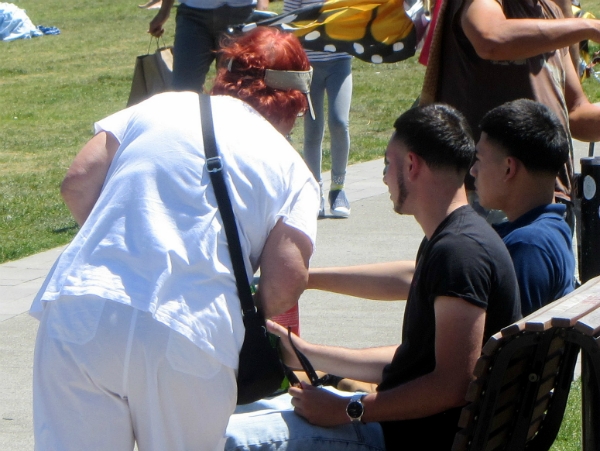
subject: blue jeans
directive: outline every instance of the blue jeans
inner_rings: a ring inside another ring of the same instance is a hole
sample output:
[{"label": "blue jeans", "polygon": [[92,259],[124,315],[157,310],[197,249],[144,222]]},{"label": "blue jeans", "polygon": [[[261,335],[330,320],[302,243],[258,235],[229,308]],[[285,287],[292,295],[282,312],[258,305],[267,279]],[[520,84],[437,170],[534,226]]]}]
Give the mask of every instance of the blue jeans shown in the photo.
[{"label": "blue jeans", "polygon": [[233,7],[225,5],[215,9],[205,9],[193,8],[182,4],[178,7],[176,19],[176,28],[173,52],[174,57],[173,66],[173,89],[177,91],[189,91],[202,92],[203,87],[207,73],[216,56],[215,52],[219,47],[219,40],[229,26],[242,23],[249,17],[253,10],[253,6]]},{"label": "blue jeans", "polygon": [[310,95],[315,112],[316,119],[312,120],[311,115],[305,115],[304,124],[304,159],[317,181],[321,181],[322,145],[325,121],[324,114],[324,97],[327,92],[328,104],[328,124],[331,141],[331,168],[332,182],[338,184],[344,184],[350,146],[349,125],[349,116],[352,93],[352,87],[351,58],[326,62],[311,62],[313,69],[313,76]]},{"label": "blue jeans", "polygon": [[294,413],[291,398],[287,393],[276,397],[262,400],[246,406],[239,406],[231,417],[227,429],[225,451],[356,451],[385,451],[383,434],[379,423],[352,423],[331,428],[326,428],[313,425]]}]

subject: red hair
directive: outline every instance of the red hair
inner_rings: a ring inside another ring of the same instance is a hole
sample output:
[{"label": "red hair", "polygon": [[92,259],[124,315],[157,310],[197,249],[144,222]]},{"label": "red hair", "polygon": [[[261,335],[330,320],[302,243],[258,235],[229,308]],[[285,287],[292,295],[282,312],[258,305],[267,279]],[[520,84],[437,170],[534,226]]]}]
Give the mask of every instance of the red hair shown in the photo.
[{"label": "red hair", "polygon": [[278,90],[267,86],[264,81],[265,69],[299,71],[310,70],[310,63],[298,39],[292,34],[270,27],[258,27],[248,32],[234,37],[225,38],[219,51],[219,66],[211,94],[235,96],[252,106],[276,127],[281,123],[292,123],[299,113],[307,110],[308,104],[305,94],[297,90]]}]

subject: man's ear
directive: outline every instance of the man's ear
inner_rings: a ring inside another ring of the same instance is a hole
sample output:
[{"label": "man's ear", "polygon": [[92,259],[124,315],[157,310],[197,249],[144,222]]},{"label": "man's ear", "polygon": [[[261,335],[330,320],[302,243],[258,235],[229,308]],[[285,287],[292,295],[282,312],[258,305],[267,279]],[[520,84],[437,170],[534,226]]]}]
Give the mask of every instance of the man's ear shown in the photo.
[{"label": "man's ear", "polygon": [[416,153],[412,152],[407,152],[405,159],[405,163],[408,174],[409,179],[412,180],[421,172],[422,168],[425,163]]},{"label": "man's ear", "polygon": [[513,179],[518,173],[522,168],[522,163],[516,158],[511,156],[507,156],[504,161],[504,166],[505,170],[504,179],[506,181]]}]

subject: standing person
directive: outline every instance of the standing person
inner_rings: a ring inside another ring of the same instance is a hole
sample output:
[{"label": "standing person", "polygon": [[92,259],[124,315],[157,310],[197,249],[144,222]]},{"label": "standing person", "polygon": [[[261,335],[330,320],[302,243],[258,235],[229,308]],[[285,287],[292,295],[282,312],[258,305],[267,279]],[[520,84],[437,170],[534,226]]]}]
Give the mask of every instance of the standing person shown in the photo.
[{"label": "standing person", "polygon": [[557,117],[545,106],[533,101],[521,99],[500,106],[487,113],[480,124],[481,136],[477,146],[475,162],[471,170],[482,207],[503,210],[509,220],[494,226],[506,245],[513,261],[519,285],[522,312],[525,316],[574,290],[575,263],[570,230],[564,218],[566,205],[553,203],[554,181],[558,172],[569,158],[569,143],[563,127]]},{"label": "standing person", "polygon": [[[552,0],[445,0],[437,23],[420,103],[442,102],[452,105],[465,115],[477,139],[479,134],[478,124],[486,112],[509,101],[524,98],[535,100],[549,107],[562,123],[569,136],[584,141],[600,141],[600,106],[590,103],[582,89],[578,75],[570,57],[568,46],[587,39],[600,41],[600,21],[590,19],[564,18],[560,9]],[[556,177],[555,199],[570,206],[573,181],[573,154]],[[572,226],[572,214],[568,217]],[[469,178],[469,189],[473,188]]]},{"label": "standing person", "polygon": [[[366,382],[379,384],[377,393],[359,393],[347,398],[303,383],[273,402],[277,409],[233,415],[228,425],[226,451],[249,450],[325,451],[340,450],[350,451],[401,450],[408,444],[417,444],[423,450],[449,450],[458,429],[458,420],[482,345],[489,337],[520,317],[519,294],[513,266],[505,246],[491,227],[468,206],[464,186],[464,179],[474,153],[474,145],[465,119],[455,110],[442,104],[408,110],[394,123],[395,131],[387,147],[384,175],[396,213],[413,215],[425,234],[415,262],[393,262],[351,267],[311,269],[308,287],[371,299],[392,300],[406,299],[401,345],[366,349],[351,349],[313,344],[292,335],[296,346],[310,361],[315,369]],[[288,363],[297,368],[299,363],[286,339],[282,339]],[[283,336],[287,330],[274,323],[269,323],[271,331]]]},{"label": "standing person", "polygon": [[[337,53],[305,50],[313,68],[313,77],[311,85],[311,96],[315,117],[305,116],[304,121],[304,143],[303,154],[306,162],[321,187],[322,196],[319,217],[325,217],[325,202],[321,175],[322,161],[322,146],[324,135],[325,120],[324,111],[325,93],[328,101],[328,115],[327,122],[330,134],[331,174],[331,184],[328,198],[331,216],[345,218],[349,217],[351,211],[350,204],[344,189],[346,171],[350,147],[349,120],[352,92],[352,56],[343,52]],[[306,6],[320,0],[284,0],[284,13]]]},{"label": "standing person", "polygon": [[[173,52],[173,74],[172,89],[178,91],[189,91],[202,92],[207,72],[215,58],[221,37],[231,25],[244,23],[251,14],[254,8],[266,10],[268,6],[268,0],[242,0],[181,0],[177,10],[175,36]],[[160,37],[164,32],[164,25],[168,19],[175,0],[163,0],[159,11],[150,23],[148,32],[155,37]]]},{"label": "standing person", "polygon": [[[171,92],[158,95],[95,123],[96,134],[83,148],[73,162],[62,185],[62,196],[82,229],[58,259],[32,305],[31,314],[40,319],[34,362],[34,430],[37,450],[132,450],[136,441],[139,450],[222,450],[226,423],[236,404],[236,374],[244,333],[241,309],[222,221],[205,163],[198,94],[190,92]],[[230,42],[221,53],[231,63],[220,69],[215,82],[215,95],[211,98],[216,139],[240,233],[246,268],[261,269],[261,282],[255,301],[268,318],[295,305],[308,280],[307,266],[315,241],[319,188],[302,159],[285,139],[299,113],[308,108],[304,92],[309,84],[310,65],[296,37],[274,29],[259,28]],[[272,88],[269,79],[276,79],[279,89]]]}]

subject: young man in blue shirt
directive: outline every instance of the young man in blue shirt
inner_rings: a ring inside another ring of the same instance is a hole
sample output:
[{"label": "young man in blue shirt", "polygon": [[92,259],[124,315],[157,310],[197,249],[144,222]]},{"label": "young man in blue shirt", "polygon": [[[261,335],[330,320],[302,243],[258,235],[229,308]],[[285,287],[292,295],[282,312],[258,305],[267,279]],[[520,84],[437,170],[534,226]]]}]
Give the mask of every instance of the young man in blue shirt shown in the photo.
[{"label": "young man in blue shirt", "polygon": [[476,158],[470,173],[475,177],[475,184],[482,207],[504,211],[509,221],[494,226],[506,245],[512,257],[519,284],[522,310],[524,317],[546,304],[567,294],[574,289],[574,260],[570,230],[564,218],[566,206],[554,203],[554,181],[558,172],[569,157],[569,146],[566,133],[558,118],[545,105],[529,100],[521,99],[506,103],[488,112],[480,123],[481,137],[477,145]]}]

